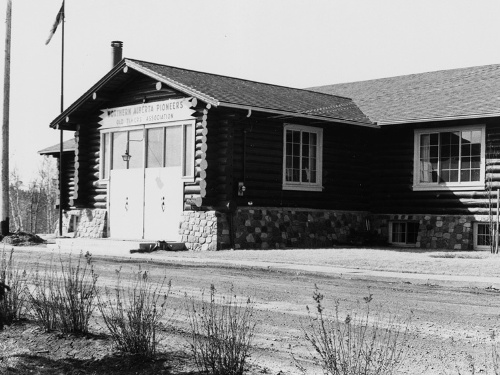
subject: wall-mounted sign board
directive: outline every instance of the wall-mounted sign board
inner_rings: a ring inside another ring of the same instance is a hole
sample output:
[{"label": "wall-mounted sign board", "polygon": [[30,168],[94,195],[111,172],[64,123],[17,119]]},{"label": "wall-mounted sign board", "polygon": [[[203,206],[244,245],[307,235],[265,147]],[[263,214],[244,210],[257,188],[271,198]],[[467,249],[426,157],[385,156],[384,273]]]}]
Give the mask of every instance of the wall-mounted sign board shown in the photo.
[{"label": "wall-mounted sign board", "polygon": [[194,108],[197,103],[196,98],[185,98],[181,99],[174,99],[128,106],[104,109],[102,111],[100,123],[101,129],[131,126],[136,125],[141,125],[174,121],[193,119]]}]

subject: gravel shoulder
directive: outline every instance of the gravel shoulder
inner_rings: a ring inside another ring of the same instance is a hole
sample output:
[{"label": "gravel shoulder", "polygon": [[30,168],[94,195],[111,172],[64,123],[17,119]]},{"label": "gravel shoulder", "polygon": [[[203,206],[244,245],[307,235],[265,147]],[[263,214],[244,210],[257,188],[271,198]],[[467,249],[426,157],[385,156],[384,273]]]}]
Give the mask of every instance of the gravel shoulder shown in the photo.
[{"label": "gravel shoulder", "polygon": [[[114,270],[119,267],[132,273],[140,265],[158,276],[166,274],[171,278],[173,287],[171,297],[172,326],[165,344],[165,353],[170,353],[168,358],[143,371],[134,366],[135,373],[197,374],[188,354],[186,337],[187,327],[185,312],[186,294],[194,298],[201,298],[201,292],[214,284],[220,293],[230,293],[231,286],[238,295],[251,297],[256,301],[258,327],[252,359],[254,364],[251,374],[299,374],[291,357],[292,353],[306,364],[312,373],[320,373],[311,364],[309,350],[304,341],[302,329],[306,316],[306,305],[312,304],[314,285],[318,285],[325,296],[327,310],[333,312],[333,301],[339,300],[346,312],[352,310],[369,293],[373,294],[375,304],[384,311],[393,313],[402,318],[411,317],[410,333],[412,338],[407,358],[399,372],[403,374],[446,374],[467,373],[470,363],[487,374],[491,369],[491,332],[500,332],[500,295],[497,290],[486,285],[468,285],[466,277],[478,277],[462,266],[454,276],[464,276],[464,282],[460,286],[394,278],[367,277],[357,274],[311,272],[291,268],[302,257],[302,264],[312,266],[351,267],[355,270],[356,257],[371,259],[387,272],[392,268],[377,258],[386,259],[389,264],[399,253],[408,269],[414,264],[436,260],[438,264],[433,268],[437,275],[452,274],[454,263],[480,261],[487,267],[498,260],[486,253],[470,253],[471,258],[451,258],[447,252],[410,252],[390,250],[344,249],[323,250],[287,250],[259,252],[231,251],[212,253],[164,252],[116,257],[103,256],[94,252],[101,285],[112,285]],[[33,326],[13,326],[0,334],[0,367],[9,363],[34,373],[67,373],[61,370],[70,366],[79,374],[100,373],[105,366],[123,371],[129,368],[131,359],[116,352],[110,343],[102,338],[103,329],[97,318],[95,325],[94,349],[72,351],[70,346],[84,345],[66,337],[51,339]],[[48,262],[55,254],[40,248],[16,249],[20,260],[29,264]],[[433,258],[433,254],[448,254],[443,258]],[[278,268],[273,264],[285,264],[285,268]],[[491,269],[489,277],[496,277]],[[24,350],[20,355],[15,349]]]}]

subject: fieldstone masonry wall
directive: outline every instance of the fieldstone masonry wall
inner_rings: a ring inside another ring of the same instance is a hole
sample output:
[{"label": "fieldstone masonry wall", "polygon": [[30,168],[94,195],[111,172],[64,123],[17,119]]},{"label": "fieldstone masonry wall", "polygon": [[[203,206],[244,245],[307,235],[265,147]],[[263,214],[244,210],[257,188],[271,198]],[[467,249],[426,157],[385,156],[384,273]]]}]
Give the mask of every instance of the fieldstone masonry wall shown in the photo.
[{"label": "fieldstone masonry wall", "polygon": [[355,232],[364,231],[367,212],[346,212],[304,209],[285,208],[281,209],[271,208],[259,208],[241,208],[237,210],[234,220],[235,224],[235,249],[261,249],[295,247],[325,247],[340,243],[349,242]]},{"label": "fieldstone masonry wall", "polygon": [[188,250],[203,251],[211,250],[211,251],[223,249],[230,247],[230,237],[229,224],[227,214],[214,211],[185,211],[181,220],[179,233]]},{"label": "fieldstone masonry wall", "polygon": [[75,237],[94,238],[101,238],[106,237],[107,213],[106,209],[83,209],[79,210],[70,210],[63,213],[63,235],[71,235]]},{"label": "fieldstone masonry wall", "polygon": [[[403,221],[418,222],[419,231],[415,247],[425,249],[473,250],[473,221],[487,222],[488,218],[484,216],[460,215],[370,215],[366,212],[345,212],[321,210],[263,208],[258,207],[238,208],[233,214],[214,211],[185,211],[180,228],[181,239],[189,250],[218,250],[233,247],[237,249],[262,249],[302,247],[307,248],[328,247],[339,244],[357,244],[355,240],[368,230],[378,233],[381,239],[389,239],[389,223],[393,221]],[[233,244],[230,242],[233,235]]]},{"label": "fieldstone masonry wall", "polygon": [[336,243],[347,242],[353,232],[363,230],[367,214],[363,212],[340,212],[317,210],[283,209],[265,208],[240,208],[231,214],[212,211],[201,212],[197,211],[185,211],[180,227],[180,233],[183,241],[189,250],[217,250],[231,247],[231,235],[230,220],[232,220],[232,229],[234,233],[234,249],[261,249],[295,247],[316,247],[331,246]]},{"label": "fieldstone masonry wall", "polygon": [[473,250],[473,230],[472,223],[475,221],[481,221],[486,222],[487,218],[482,216],[460,215],[382,215],[373,217],[373,227],[377,229],[383,236],[389,236],[389,222],[394,221],[410,221],[419,223],[419,231],[415,247],[426,249],[442,249],[469,250]]}]

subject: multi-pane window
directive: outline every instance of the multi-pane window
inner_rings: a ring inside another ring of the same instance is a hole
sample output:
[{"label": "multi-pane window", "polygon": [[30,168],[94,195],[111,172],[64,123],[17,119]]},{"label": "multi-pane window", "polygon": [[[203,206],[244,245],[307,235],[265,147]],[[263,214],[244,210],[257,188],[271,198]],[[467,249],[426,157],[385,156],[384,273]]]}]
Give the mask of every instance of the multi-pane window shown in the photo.
[{"label": "multi-pane window", "polygon": [[414,188],[435,188],[451,186],[479,186],[484,180],[484,127],[474,127],[470,128],[431,130],[416,130],[415,135],[415,165]]},{"label": "multi-pane window", "polygon": [[474,249],[481,250],[490,250],[492,237],[490,233],[490,224],[488,223],[475,222],[473,227],[474,231]]},{"label": "multi-pane window", "polygon": [[416,244],[419,228],[419,223],[415,222],[391,222],[390,225],[389,238],[389,242],[394,244],[409,245]]},{"label": "multi-pane window", "polygon": [[146,168],[160,168],[165,167],[180,166],[182,161],[182,126],[178,126],[164,127],[147,129],[147,153]]},{"label": "multi-pane window", "polygon": [[311,190],[316,191],[321,190],[322,144],[322,129],[295,125],[286,125],[284,131],[284,162],[283,185],[283,189]]},{"label": "multi-pane window", "polygon": [[[192,178],[194,174],[194,160],[192,160],[194,153],[193,124],[187,123],[178,125],[141,127],[137,129],[125,131],[103,132],[101,142],[101,150],[103,157],[101,163],[101,176],[104,180],[109,178],[109,171],[115,169],[150,168],[182,167],[182,178]],[[128,161],[123,157],[128,152]]]}]

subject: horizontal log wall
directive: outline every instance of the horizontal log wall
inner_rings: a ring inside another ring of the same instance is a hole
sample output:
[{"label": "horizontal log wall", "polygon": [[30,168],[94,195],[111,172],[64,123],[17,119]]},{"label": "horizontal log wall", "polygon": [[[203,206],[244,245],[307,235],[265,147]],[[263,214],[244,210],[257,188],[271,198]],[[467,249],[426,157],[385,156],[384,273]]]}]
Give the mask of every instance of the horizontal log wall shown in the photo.
[{"label": "horizontal log wall", "polygon": [[228,209],[232,200],[233,188],[232,172],[233,168],[233,139],[234,114],[227,112],[216,111],[212,109],[209,113],[209,119],[207,125],[207,135],[205,159],[206,163],[206,176],[204,180],[206,188],[206,196],[203,200],[203,205],[207,207],[214,207],[217,209]]},{"label": "horizontal log wall", "polygon": [[[368,208],[368,188],[370,172],[369,162],[370,158],[369,139],[375,130],[358,126],[327,123],[316,123],[310,126],[323,128],[323,192],[316,192],[283,190],[283,138],[284,120],[270,120],[257,115],[247,118],[245,113],[237,116],[233,110],[232,116],[220,112],[210,114],[207,159],[208,164],[207,193],[213,205],[221,206],[231,204],[240,207],[252,205],[262,207],[296,207],[362,211]],[[246,189],[243,196],[238,196],[238,185],[242,181]],[[296,124],[309,124],[298,120],[286,122]]]},{"label": "horizontal log wall", "polygon": [[[490,191],[489,186],[494,190],[500,188],[500,121],[496,119],[425,124],[428,127],[432,126],[436,127],[457,126],[479,124],[486,124],[486,188],[469,191],[413,191],[414,129],[424,125],[417,125],[385,126],[377,133],[374,139],[378,155],[374,158],[372,174],[373,186],[371,190],[371,212],[378,214],[434,214],[441,215],[445,214],[456,215],[470,214],[479,215],[488,215],[490,205],[490,198],[496,198],[496,191]],[[496,207],[496,201],[493,206]]]},{"label": "horizontal log wall", "polygon": [[184,210],[189,210],[201,207],[207,195],[206,185],[207,167],[208,165],[206,157],[207,145],[207,136],[208,132],[207,125],[207,121],[210,105],[199,102],[196,111],[193,115],[196,118],[195,123],[195,142],[194,165],[194,182],[186,182],[184,185]]},{"label": "horizontal log wall", "polygon": [[[60,189],[59,195],[62,203],[62,207],[65,211],[71,207],[71,197],[72,197],[75,185],[74,178],[75,178],[74,157],[74,152],[64,152],[62,162],[62,189],[58,186],[59,191]],[[60,164],[59,153],[54,155],[57,159],[58,170],[60,168]]]}]

